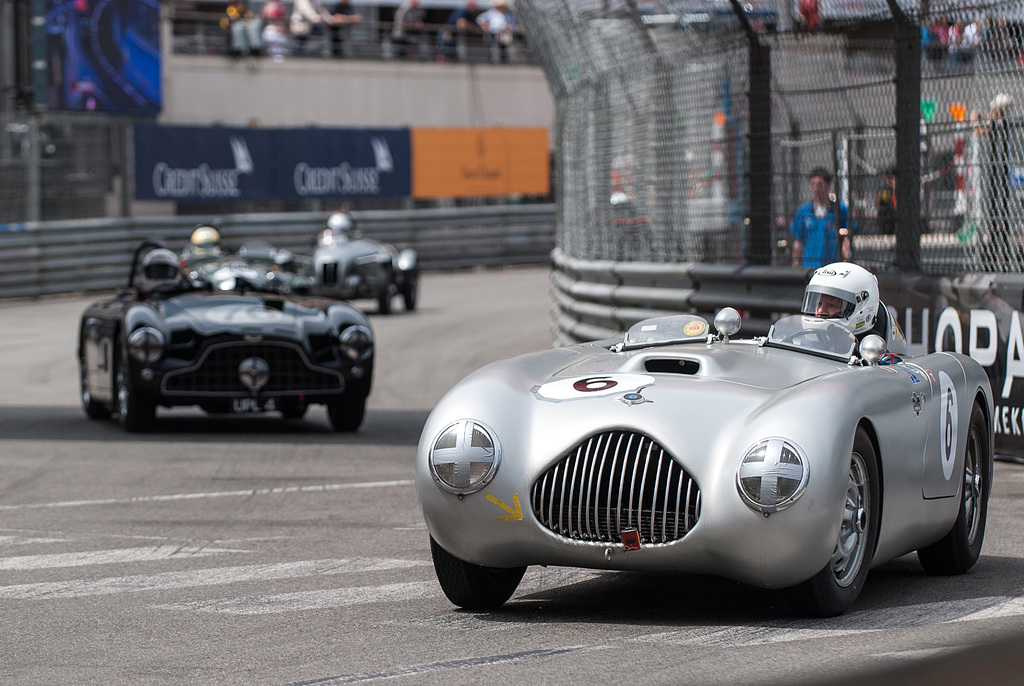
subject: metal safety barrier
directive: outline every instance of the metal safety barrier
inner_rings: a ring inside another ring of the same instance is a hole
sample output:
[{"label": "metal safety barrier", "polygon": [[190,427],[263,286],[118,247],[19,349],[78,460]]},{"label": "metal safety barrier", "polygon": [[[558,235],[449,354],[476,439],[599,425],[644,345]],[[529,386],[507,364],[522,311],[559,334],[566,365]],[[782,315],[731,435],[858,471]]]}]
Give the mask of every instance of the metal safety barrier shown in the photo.
[{"label": "metal safety barrier", "polygon": [[553,320],[555,343],[561,345],[618,336],[632,325],[647,318],[684,313],[700,314],[711,321],[718,310],[727,306],[736,308],[744,317],[743,332],[748,335],[763,335],[780,313],[799,311],[808,275],[807,270],[775,267],[739,267],[718,265],[624,262],[574,259],[557,249],[552,252]]},{"label": "metal safety barrier", "polygon": [[[133,251],[142,240],[154,237],[179,253],[199,219],[195,216],[81,220],[3,225],[8,230],[0,231],[0,298],[25,297],[113,289],[126,284]],[[551,204],[470,207],[466,208],[352,212],[353,221],[365,237],[416,250],[421,270],[436,270],[548,263],[555,240],[554,210]],[[299,255],[311,255],[316,234],[325,227],[326,212],[223,215],[213,222],[221,234],[225,249],[236,249],[247,240],[261,239]]]}]

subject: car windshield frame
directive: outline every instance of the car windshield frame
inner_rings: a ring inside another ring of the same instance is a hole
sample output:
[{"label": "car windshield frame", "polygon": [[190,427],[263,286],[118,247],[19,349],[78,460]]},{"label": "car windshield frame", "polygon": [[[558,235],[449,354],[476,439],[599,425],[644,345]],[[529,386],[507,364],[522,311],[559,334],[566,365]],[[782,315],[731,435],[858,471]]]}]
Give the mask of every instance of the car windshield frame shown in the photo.
[{"label": "car windshield frame", "polygon": [[706,341],[709,331],[708,322],[702,317],[695,315],[674,315],[643,320],[633,325],[626,332],[621,345],[621,350],[632,350],[640,348]]},{"label": "car windshield frame", "polygon": [[857,338],[847,328],[827,319],[804,315],[789,315],[781,318],[772,325],[765,340],[766,345],[844,361],[850,360],[856,350]]}]

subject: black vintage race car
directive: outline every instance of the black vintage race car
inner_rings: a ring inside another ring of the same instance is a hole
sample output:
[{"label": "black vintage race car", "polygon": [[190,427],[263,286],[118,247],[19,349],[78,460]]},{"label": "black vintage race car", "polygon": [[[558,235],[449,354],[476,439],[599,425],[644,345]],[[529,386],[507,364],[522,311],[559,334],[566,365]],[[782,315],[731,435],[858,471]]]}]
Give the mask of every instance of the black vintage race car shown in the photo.
[{"label": "black vintage race car", "polygon": [[376,299],[379,313],[389,315],[393,296],[401,295],[406,311],[414,310],[417,304],[419,285],[419,271],[416,251],[409,249],[400,250],[389,244],[361,237],[346,213],[334,213],[329,217],[326,228],[317,238],[312,263],[316,279],[313,292],[325,296],[346,299]]},{"label": "black vintage race car", "polygon": [[92,419],[118,418],[128,432],[147,431],[154,424],[157,407],[197,405],[209,413],[243,413],[277,411],[290,420],[302,417],[311,404],[325,404],[331,424],[337,431],[354,431],[361,425],[371,384],[375,341],[366,316],[346,303],[320,297],[300,296],[262,288],[259,281],[238,277],[230,290],[182,272],[178,256],[157,241],[145,241],[135,250],[127,285],[114,296],[91,304],[81,316],[78,351],[82,405],[86,414]]}]

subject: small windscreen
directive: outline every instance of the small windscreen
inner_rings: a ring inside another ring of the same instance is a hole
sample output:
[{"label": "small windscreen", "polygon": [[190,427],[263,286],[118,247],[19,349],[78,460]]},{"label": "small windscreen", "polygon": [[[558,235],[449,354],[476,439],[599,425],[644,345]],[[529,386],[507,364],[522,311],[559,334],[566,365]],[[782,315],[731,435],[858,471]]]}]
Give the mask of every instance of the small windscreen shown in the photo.
[{"label": "small windscreen", "polygon": [[629,349],[647,346],[702,340],[707,336],[709,327],[707,321],[697,315],[678,315],[644,320],[633,325],[625,334],[624,347]]}]

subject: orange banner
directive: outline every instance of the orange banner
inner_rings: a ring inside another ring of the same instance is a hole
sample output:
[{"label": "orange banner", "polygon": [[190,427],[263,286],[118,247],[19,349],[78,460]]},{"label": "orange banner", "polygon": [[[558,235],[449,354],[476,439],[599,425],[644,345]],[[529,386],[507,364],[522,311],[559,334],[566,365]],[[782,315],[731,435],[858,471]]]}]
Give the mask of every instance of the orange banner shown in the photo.
[{"label": "orange banner", "polygon": [[550,191],[550,169],[547,128],[411,128],[412,194],[417,199],[443,197],[474,197],[525,194],[547,195]]}]

